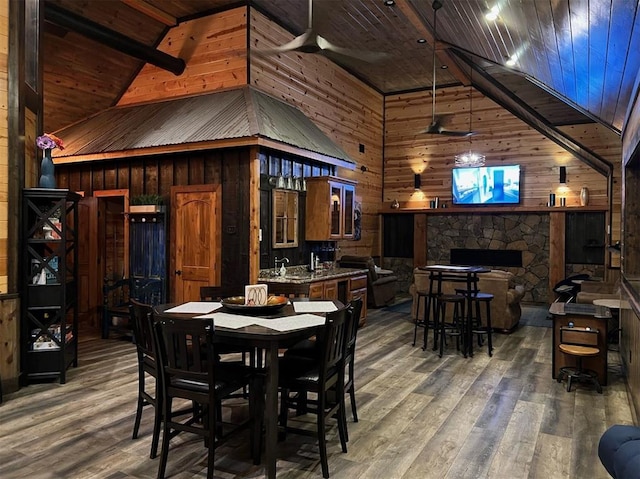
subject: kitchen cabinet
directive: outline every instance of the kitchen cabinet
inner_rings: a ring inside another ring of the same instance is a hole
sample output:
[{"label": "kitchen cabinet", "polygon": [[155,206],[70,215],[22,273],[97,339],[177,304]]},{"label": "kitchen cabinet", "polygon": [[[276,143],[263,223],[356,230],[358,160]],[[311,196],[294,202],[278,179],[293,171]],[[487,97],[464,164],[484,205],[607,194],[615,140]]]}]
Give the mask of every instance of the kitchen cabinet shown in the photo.
[{"label": "kitchen cabinet", "polygon": [[306,240],[315,241],[327,241],[345,239],[353,239],[354,235],[355,205],[355,190],[356,182],[331,176],[321,176],[306,179],[307,187],[306,210]]},{"label": "kitchen cabinet", "polygon": [[23,190],[22,239],[23,296],[21,322],[21,369],[25,380],[58,378],[61,384],[66,382],[66,370],[72,366],[77,367],[78,335],[77,287],[78,256],[77,245],[78,210],[77,206],[80,196],[66,189],[29,188]]},{"label": "kitchen cabinet", "polygon": [[347,300],[350,301],[357,299],[362,299],[362,308],[360,320],[360,326],[363,325],[366,318],[367,312],[367,274],[364,275],[356,276],[350,278],[348,291]]}]

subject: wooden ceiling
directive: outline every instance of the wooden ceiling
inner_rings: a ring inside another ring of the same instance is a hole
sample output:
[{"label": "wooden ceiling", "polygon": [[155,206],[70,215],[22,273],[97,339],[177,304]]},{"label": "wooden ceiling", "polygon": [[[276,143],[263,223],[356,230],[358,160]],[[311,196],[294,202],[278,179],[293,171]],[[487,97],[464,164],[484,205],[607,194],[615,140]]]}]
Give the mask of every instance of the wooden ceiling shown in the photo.
[{"label": "wooden ceiling", "polygon": [[[597,121],[617,132],[621,129],[640,63],[640,3],[629,0],[469,0],[440,0],[443,6],[437,11],[436,38],[436,86],[468,83],[471,70],[490,76],[495,87],[507,92],[517,101],[525,104],[551,126]],[[51,18],[53,10],[63,10],[112,30],[149,47],[155,47],[170,27],[182,21],[248,3],[234,0],[45,0],[44,64],[45,131],[55,131],[114,105],[144,63],[140,60],[107,46]],[[388,53],[385,59],[371,64],[356,58],[326,55],[383,94],[432,88],[433,73],[432,55],[434,10],[429,0],[397,0],[389,7],[384,0],[314,0],[314,24],[320,34],[334,44],[346,48]],[[304,0],[253,0],[249,3],[297,36],[306,30],[308,20],[308,3]],[[487,21],[484,15],[495,3],[500,5],[496,20]],[[505,66],[510,57],[516,61],[512,67]]]}]

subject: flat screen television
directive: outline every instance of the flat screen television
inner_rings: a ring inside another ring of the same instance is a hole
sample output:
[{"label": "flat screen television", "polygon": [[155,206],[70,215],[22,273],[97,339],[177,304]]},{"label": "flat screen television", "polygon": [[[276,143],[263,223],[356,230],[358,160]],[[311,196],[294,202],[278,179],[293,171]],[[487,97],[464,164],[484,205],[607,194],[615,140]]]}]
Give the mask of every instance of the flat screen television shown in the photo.
[{"label": "flat screen television", "polygon": [[520,165],[508,165],[502,166],[469,167],[453,168],[452,173],[452,189],[453,205],[484,205],[507,204],[518,204],[520,200]]}]

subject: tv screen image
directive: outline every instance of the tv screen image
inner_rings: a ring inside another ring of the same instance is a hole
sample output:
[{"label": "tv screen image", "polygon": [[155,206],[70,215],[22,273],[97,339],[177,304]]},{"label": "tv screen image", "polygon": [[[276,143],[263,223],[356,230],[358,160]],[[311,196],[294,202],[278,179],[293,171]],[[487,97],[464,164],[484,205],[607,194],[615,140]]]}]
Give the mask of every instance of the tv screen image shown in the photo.
[{"label": "tv screen image", "polygon": [[506,166],[464,167],[452,169],[452,190],[453,204],[479,205],[502,204],[518,204],[520,200],[520,165],[508,165]]}]

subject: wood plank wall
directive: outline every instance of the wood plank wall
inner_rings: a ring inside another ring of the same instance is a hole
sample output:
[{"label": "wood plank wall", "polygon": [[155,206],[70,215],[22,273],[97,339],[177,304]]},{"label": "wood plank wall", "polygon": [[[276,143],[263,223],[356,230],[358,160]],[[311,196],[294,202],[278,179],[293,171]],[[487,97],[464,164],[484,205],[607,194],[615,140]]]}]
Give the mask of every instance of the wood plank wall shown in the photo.
[{"label": "wood plank wall", "polygon": [[158,50],[183,59],[186,63],[186,70],[179,76],[150,64],[145,65],[121,98],[118,104],[125,105],[189,95],[202,94],[218,90],[245,85],[247,81],[247,7],[241,7],[213,15],[185,22],[171,29],[158,46]]},{"label": "wood plank wall", "polygon": [[[418,133],[430,124],[432,99],[431,92],[425,91],[387,96],[385,104],[385,149],[384,202],[386,206],[396,198],[402,206],[427,207],[429,199],[438,196],[441,202],[451,203],[451,173],[455,155],[471,149],[486,154],[486,165],[520,164],[522,168],[521,207],[533,207],[545,205],[550,193],[566,197],[567,206],[578,206],[580,189],[586,185],[590,192],[590,205],[607,205],[607,179],[477,91],[473,90],[472,105],[473,109],[472,128],[478,134],[470,138],[456,138]],[[436,90],[436,111],[454,113],[449,128],[459,130],[469,130],[469,87],[450,87]],[[604,150],[613,143],[611,139],[601,140],[595,132],[590,136],[591,128],[582,126],[581,139],[591,139],[592,147],[605,143]],[[413,173],[422,173],[422,191],[414,192]],[[567,166],[567,186],[559,185],[559,166]],[[610,157],[619,163],[619,149],[611,146]]]},{"label": "wood plank wall", "polygon": [[[129,189],[129,198],[142,194],[158,194],[163,195],[168,211],[171,211],[170,198],[170,186],[178,185],[222,184],[222,213],[223,217],[222,250],[222,277],[231,284],[245,285],[249,280],[249,197],[251,180],[248,173],[252,159],[249,148],[232,149],[139,157],[114,161],[97,161],[80,164],[65,164],[56,166],[56,174],[59,187],[84,192],[86,196],[92,196],[95,190]],[[169,275],[169,286],[171,291],[171,275]]]},{"label": "wood plank wall", "polygon": [[[357,181],[356,195],[362,206],[362,239],[358,241],[340,241],[338,257],[345,254],[380,255],[378,214],[381,206],[383,167],[383,96],[321,55],[291,52],[286,54],[263,56],[251,54],[250,83],[263,91],[294,105],[302,111],[326,134],[339,145],[356,163],[356,170],[337,169],[337,176]],[[250,43],[253,50],[265,49],[290,41],[294,36],[252,8],[250,22]],[[364,152],[360,152],[360,145],[364,146]]]},{"label": "wood plank wall", "polygon": [[[290,53],[265,57],[251,54],[250,83],[256,87],[299,108],[326,134],[342,147],[357,164],[355,171],[340,168],[337,175],[358,181],[357,198],[363,205],[362,228],[363,233],[361,241],[344,241],[340,243],[341,254],[379,254],[377,214],[381,206],[382,190],[382,151],[383,99],[381,95],[339,67],[320,55]],[[119,104],[123,105],[214,91],[247,83],[246,8],[242,7],[184,23],[172,29],[157,48],[185,59],[188,63],[185,71],[179,78],[152,65],[146,65],[124,94]],[[251,47],[257,49],[284,43],[294,36],[251,8]],[[364,145],[364,152],[360,152],[360,145]]]},{"label": "wood plank wall", "polygon": [[8,293],[8,240],[9,186],[8,182],[9,174],[8,135],[8,61],[9,39],[9,1],[1,1],[0,6],[0,151],[4,152],[0,156],[0,293]]},{"label": "wood plank wall", "polygon": [[[607,128],[596,123],[589,124],[562,126],[558,127],[558,129],[598,155],[610,162],[614,166],[613,175],[612,207],[611,228],[611,239],[613,243],[621,240],[622,233],[621,233],[622,175],[623,170],[622,165],[622,144],[621,137]],[[612,254],[610,266],[616,267],[620,266],[620,254]],[[571,173],[568,169],[567,176],[570,179]]]}]

